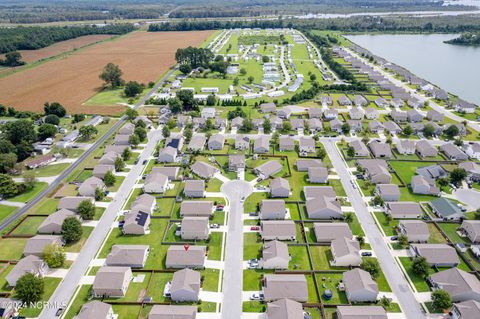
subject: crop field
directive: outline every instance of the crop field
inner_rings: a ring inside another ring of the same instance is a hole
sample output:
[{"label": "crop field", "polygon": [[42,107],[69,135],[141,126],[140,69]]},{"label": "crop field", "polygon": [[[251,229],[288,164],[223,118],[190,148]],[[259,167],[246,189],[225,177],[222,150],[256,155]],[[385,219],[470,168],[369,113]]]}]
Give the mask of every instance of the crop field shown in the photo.
[{"label": "crop field", "polygon": [[112,37],[112,35],[98,34],[100,35],[92,35],[84,36],[56,43],[50,46],[36,50],[19,50],[22,56],[22,60],[28,63],[30,63],[45,59],[80,48],[95,43],[108,39]]},{"label": "crop field", "polygon": [[123,106],[115,105],[100,107],[87,106],[82,103],[97,93],[102,84],[98,76],[105,65],[110,62],[118,64],[124,73],[123,78],[127,80],[134,80],[144,83],[155,81],[174,64],[174,54],[178,48],[182,47],[199,45],[213,32],[209,31],[194,32],[135,32],[119,38],[113,41],[109,41],[80,50],[69,55],[62,59],[57,59],[0,79],[0,103],[14,107],[19,110],[43,111],[43,104],[47,101],[57,101],[66,106],[69,112],[76,113],[117,114],[125,108]]}]

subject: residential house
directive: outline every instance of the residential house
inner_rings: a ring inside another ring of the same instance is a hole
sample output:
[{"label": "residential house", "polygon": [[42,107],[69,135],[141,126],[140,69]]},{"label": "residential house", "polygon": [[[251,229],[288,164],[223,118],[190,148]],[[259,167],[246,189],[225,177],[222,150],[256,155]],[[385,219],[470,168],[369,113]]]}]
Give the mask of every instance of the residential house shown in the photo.
[{"label": "residential house", "polygon": [[359,242],[350,238],[342,237],[344,238],[338,238],[331,241],[331,249],[333,260],[331,261],[331,265],[339,267],[358,266],[360,265],[362,260],[360,254],[360,246]]},{"label": "residential house", "polygon": [[282,164],[277,160],[271,160],[269,161],[264,163],[254,169],[254,170],[258,176],[265,178],[267,178],[280,172],[283,168]]},{"label": "residential house", "polygon": [[192,117],[187,115],[179,115],[177,116],[177,120],[176,122],[177,126],[182,127],[186,126],[188,124],[192,121]]},{"label": "residential house", "polygon": [[231,123],[231,127],[236,129],[240,129],[243,125],[243,118],[241,117],[237,117],[233,119],[232,119]]},{"label": "residential house", "polygon": [[356,108],[351,108],[349,111],[349,115],[350,119],[355,120],[362,120],[364,116],[364,114],[363,110],[359,107],[354,107]]},{"label": "residential house", "polygon": [[271,102],[269,103],[263,103],[259,105],[259,107],[262,113],[271,113],[275,112],[276,108],[276,107],[275,103]]},{"label": "residential house", "polygon": [[128,136],[133,134],[135,129],[135,125],[132,123],[127,122],[123,127],[119,129],[118,134],[119,135],[128,135]]},{"label": "residential house", "polygon": [[392,99],[390,103],[391,103],[392,106],[396,108],[400,108],[404,106],[404,101],[400,98],[396,97]]},{"label": "residential house", "polygon": [[363,160],[357,160],[358,167],[359,166],[365,170],[365,177],[375,184],[391,184],[392,177],[389,171],[387,162],[385,160],[371,159],[361,159]]},{"label": "residential house", "polygon": [[200,272],[189,269],[184,269],[177,271],[173,274],[173,278],[171,282],[170,289],[170,297],[172,301],[179,302],[196,302],[199,300],[199,296],[201,283],[201,276]]},{"label": "residential house", "polygon": [[20,259],[13,267],[11,271],[7,275],[5,278],[9,286],[15,287],[18,280],[19,279],[26,274],[29,273],[41,278],[45,276],[48,273],[49,269],[48,265],[42,259],[37,256],[33,255],[29,255]]},{"label": "residential house", "polygon": [[144,181],[143,190],[146,193],[164,193],[168,188],[168,181],[169,183],[168,177],[160,173],[151,173],[146,176],[146,177]]},{"label": "residential house", "polygon": [[444,119],[444,114],[438,111],[432,109],[427,111],[427,115],[426,116],[428,120],[435,122],[442,122]]},{"label": "residential house", "polygon": [[286,197],[284,198],[289,197],[290,193],[290,188],[289,181],[286,179],[279,177],[275,178],[270,180],[270,197],[275,198],[282,197],[280,198]]},{"label": "residential house", "polygon": [[180,235],[183,240],[204,240],[208,239],[209,235],[209,217],[190,217],[186,216],[188,217],[183,217],[181,224],[180,231]]},{"label": "residential house", "polygon": [[185,182],[185,186],[183,191],[185,196],[189,198],[200,198],[205,197],[205,181],[203,180],[186,180]]},{"label": "residential house", "polygon": [[43,221],[39,227],[38,226],[37,232],[41,234],[62,234],[62,227],[64,220],[70,217],[76,217],[76,213],[72,211],[65,209],[61,209],[51,214],[45,219]]},{"label": "residential house", "polygon": [[134,123],[141,122],[143,122],[145,124],[146,128],[152,128],[153,126],[153,122],[146,116],[137,116],[134,121]]},{"label": "residential house", "polygon": [[410,185],[413,193],[416,194],[432,195],[439,196],[440,194],[440,189],[436,186],[435,181],[434,179],[428,178],[421,175],[416,175],[412,177]]},{"label": "residential house", "polygon": [[321,119],[322,117],[322,109],[318,108],[310,107],[308,110],[308,115],[310,119],[317,118],[317,119]]},{"label": "residential house", "polygon": [[211,201],[183,201],[180,208],[180,216],[184,217],[185,216],[209,217],[212,216],[213,212],[213,202]]},{"label": "residential house", "polygon": [[159,154],[157,160],[158,163],[173,163],[176,161],[177,155],[177,149],[173,147],[168,146],[164,148],[159,152]]},{"label": "residential house", "polygon": [[295,148],[295,143],[294,139],[289,136],[283,136],[285,135],[279,137],[279,150],[282,151],[293,151]]},{"label": "residential house", "polygon": [[292,113],[293,113],[292,108],[292,107],[287,105],[277,110],[277,116],[283,119],[289,119]]},{"label": "residential house", "polygon": [[237,134],[235,140],[235,149],[238,150],[246,150],[249,148],[250,144],[250,140],[248,136],[240,135]]},{"label": "residential house", "polygon": [[312,137],[308,137],[304,136],[299,139],[299,152],[302,153],[311,153],[315,152],[315,141]]},{"label": "residential house", "polygon": [[211,165],[201,161],[196,161],[191,167],[192,172],[201,178],[206,179],[212,178],[218,171],[219,173],[219,169]]},{"label": "residential house", "polygon": [[168,137],[165,142],[165,147],[171,147],[175,148],[179,151],[181,151],[183,147],[184,142],[184,138],[181,136],[179,137]]},{"label": "residential house", "polygon": [[341,222],[335,223],[317,223],[319,222],[313,224],[313,227],[317,242],[326,242],[330,243],[336,239],[347,238],[352,239],[353,235],[348,223]]},{"label": "residential house", "polygon": [[307,121],[311,134],[313,134],[319,132],[323,129],[323,125],[321,120],[316,118],[312,118],[314,119],[308,119]]},{"label": "residential house", "polygon": [[320,98],[320,100],[321,104],[326,106],[327,105],[333,105],[333,100],[331,96],[327,95],[322,95]]},{"label": "residential house", "polygon": [[293,130],[303,130],[305,126],[305,123],[303,119],[301,118],[293,118],[295,119],[291,119],[290,122]]},{"label": "residential house", "polygon": [[171,166],[167,167],[153,167],[151,171],[151,173],[159,173],[164,175],[167,176],[170,181],[178,179],[177,178],[177,176],[179,171],[179,167]]},{"label": "residential house", "polygon": [[337,100],[338,104],[341,106],[350,106],[352,105],[352,101],[346,96],[345,95],[341,95]]},{"label": "residential house", "polygon": [[197,269],[201,269],[205,268],[206,250],[206,246],[194,245],[185,246],[183,245],[172,245],[168,247],[165,264],[166,268],[182,269],[184,268]]},{"label": "residential house", "polygon": [[115,167],[114,165],[98,164],[96,166],[95,164],[92,174],[93,176],[98,178],[102,180],[107,173],[108,172],[115,172]]},{"label": "residential house", "polygon": [[475,112],[476,107],[474,104],[461,100],[459,100],[454,106],[454,107],[457,112],[470,114]]},{"label": "residential house", "polygon": [[391,134],[398,134],[402,132],[402,128],[396,123],[392,121],[386,121],[384,124],[385,130],[386,130]]},{"label": "residential house", "polygon": [[354,269],[350,270],[343,273],[343,284],[345,288],[346,297],[349,301],[353,303],[360,302],[376,302],[379,291],[377,283],[373,280],[370,274],[366,271],[359,268]]},{"label": "residential house", "polygon": [[233,171],[244,170],[246,166],[245,157],[245,155],[241,154],[230,154],[228,160],[228,167],[229,171]]},{"label": "residential house", "polygon": [[415,148],[418,155],[423,158],[428,157],[433,157],[437,156],[438,152],[438,151],[429,141],[425,140],[421,140],[416,143],[416,144]]},{"label": "residential house", "polygon": [[390,114],[390,115],[393,120],[394,121],[398,123],[406,122],[408,120],[408,116],[407,112],[395,110],[393,110]]},{"label": "residential house", "polygon": [[324,110],[323,115],[325,119],[325,120],[330,121],[338,118],[338,110],[336,109],[326,109],[328,110]]},{"label": "residential house", "polygon": [[117,153],[112,151],[108,151],[110,152],[107,152],[99,159],[98,164],[111,165],[115,165],[115,162],[118,157],[120,157],[121,156]]},{"label": "residential house", "polygon": [[480,316],[480,302],[473,300],[463,302],[459,303],[454,303],[449,313],[451,319],[472,319],[479,318]]},{"label": "residential house", "polygon": [[367,144],[375,158],[391,158],[392,154],[391,149],[389,144],[375,140],[372,141]]},{"label": "residential house", "polygon": [[326,197],[329,199],[333,200],[337,197],[335,191],[332,186],[304,186],[304,195],[306,199],[307,200],[308,200],[321,197]]},{"label": "residential house", "polygon": [[349,142],[349,147],[352,147],[355,153],[355,156],[358,157],[367,157],[371,154],[370,153],[366,145],[361,141],[357,139],[353,140],[354,141]]},{"label": "residential house", "polygon": [[341,120],[335,118],[331,121],[330,122],[330,127],[331,131],[336,132],[340,134],[343,133],[342,127],[343,123]]},{"label": "residential house", "polygon": [[411,98],[407,100],[407,105],[415,109],[418,108],[423,107],[424,105],[420,100],[414,97],[411,97]]},{"label": "residential house", "polygon": [[140,210],[132,210],[125,214],[124,223],[122,229],[123,233],[127,235],[144,235],[149,233],[150,217],[150,213]]},{"label": "residential house", "polygon": [[379,116],[379,112],[375,109],[371,107],[370,107],[365,110],[365,117],[369,120],[373,120],[378,118]]},{"label": "residential house", "polygon": [[394,184],[377,184],[375,188],[375,194],[379,196],[385,201],[389,202],[394,201],[399,201],[400,199],[400,191],[398,185]]},{"label": "residential house", "polygon": [[226,128],[227,126],[227,119],[223,118],[221,118],[217,116],[214,121],[214,127],[217,129],[222,130]]},{"label": "residential house", "polygon": [[150,214],[151,215],[157,207],[156,200],[154,196],[147,194],[142,194],[135,199],[131,205],[131,210],[141,210],[146,212]]},{"label": "residential house", "polygon": [[459,147],[452,143],[447,143],[440,146],[440,150],[451,160],[466,160],[468,159],[468,155],[463,152]]},{"label": "residential house", "polygon": [[283,200],[262,200],[261,204],[260,205],[260,218],[263,220],[284,220],[287,212],[285,206],[285,201]]},{"label": "residential house", "polygon": [[263,240],[292,240],[292,241],[296,239],[296,227],[295,223],[291,220],[266,220],[261,222],[261,229],[260,233]]},{"label": "residential house", "polygon": [[359,107],[363,107],[367,105],[368,105],[369,101],[364,97],[360,95],[354,95],[354,102],[355,106]]},{"label": "residential house", "polygon": [[130,135],[127,135],[117,134],[114,139],[114,145],[120,145],[129,146],[130,144]]},{"label": "residential house", "polygon": [[459,263],[459,259],[457,254],[455,248],[446,244],[411,244],[409,249],[410,255],[416,257],[418,256],[425,257],[427,261],[430,266],[443,267],[456,267]]},{"label": "residential house", "polygon": [[82,305],[82,307],[77,315],[72,319],[89,319],[93,318],[98,319],[115,319],[116,315],[113,313],[113,309],[111,305],[97,300],[93,300]]},{"label": "residential house", "polygon": [[361,120],[347,120],[347,124],[348,124],[350,128],[350,132],[359,132],[363,129],[362,122]]},{"label": "residential house", "polygon": [[296,164],[297,171],[302,172],[307,172],[310,167],[324,167],[323,162],[322,164],[321,160],[315,159],[297,159]]},{"label": "residential house", "polygon": [[385,127],[382,123],[377,120],[373,120],[368,123],[368,128],[371,133],[375,133],[375,134],[379,133],[383,133],[385,128]]},{"label": "residential house", "polygon": [[143,268],[145,264],[149,254],[150,249],[148,245],[113,245],[110,252],[107,256],[106,261],[106,265],[109,266],[127,267],[136,268]]},{"label": "residential house", "polygon": [[419,220],[400,220],[398,227],[398,233],[407,237],[409,242],[426,243],[430,236],[428,225],[424,222]]},{"label": "residential house", "polygon": [[328,179],[328,169],[324,167],[310,167],[308,170],[308,181],[311,183],[327,183]]},{"label": "residential house", "polygon": [[301,274],[265,274],[262,282],[263,284],[263,288],[264,300],[268,302],[271,301],[275,301],[286,298],[296,301],[301,302],[306,302],[308,299],[308,286],[307,281],[305,275]]},{"label": "residential house", "polygon": [[291,257],[290,257],[287,244],[276,240],[272,240],[263,244],[262,257],[259,262],[259,268],[266,269],[288,269],[289,264]]},{"label": "residential house", "polygon": [[97,272],[93,283],[92,292],[93,296],[97,298],[115,298],[124,297],[133,278],[132,272],[130,267],[124,267],[102,266]]},{"label": "residential house", "polygon": [[210,138],[208,142],[208,149],[211,150],[222,150],[224,146],[225,140],[225,139],[224,135],[220,134],[213,134]]},{"label": "residential house", "polygon": [[201,111],[201,117],[207,119],[214,118],[216,114],[216,111],[214,107],[204,107]]},{"label": "residential house", "polygon": [[473,243],[479,243],[480,241],[480,221],[478,220],[464,220],[461,225],[461,228],[466,235],[470,240]]},{"label": "residential house", "polygon": [[397,150],[400,154],[405,155],[411,155],[415,153],[416,149],[416,142],[411,140],[399,140],[396,145]]},{"label": "residential house", "polygon": [[442,197],[429,202],[430,206],[434,214],[441,218],[445,220],[456,220],[463,219],[465,215],[464,214],[457,204],[448,199]]},{"label": "residential house", "polygon": [[197,314],[197,306],[172,305],[154,305],[150,311],[149,316],[148,314],[148,319],[195,319]]},{"label": "residential house", "polygon": [[195,134],[191,139],[187,147],[187,150],[192,152],[201,151],[204,149],[206,141],[206,139],[205,135]]},{"label": "residential house", "polygon": [[63,246],[63,241],[61,236],[55,235],[35,235],[27,240],[26,244],[23,251],[23,255],[26,256],[33,255],[38,257],[42,257],[46,246],[53,245]]},{"label": "residential house", "polygon": [[252,120],[252,122],[254,130],[259,131],[261,129],[263,129],[263,125],[265,120],[262,118],[256,118]]},{"label": "residential house", "polygon": [[342,212],[340,203],[334,198],[326,196],[320,196],[306,200],[306,208],[307,214],[309,219],[340,219],[344,217]]},{"label": "residential house", "polygon": [[47,166],[47,165],[56,161],[56,157],[52,155],[45,155],[47,156],[42,156],[29,160],[25,163],[25,166],[30,169],[34,169],[40,167]]},{"label": "residential house", "polygon": [[374,103],[379,107],[388,107],[389,105],[389,103],[385,98],[381,97],[377,97],[379,98],[375,99]]},{"label": "residential house", "polygon": [[385,212],[391,216],[396,219],[413,219],[421,217],[423,213],[421,206],[415,202],[409,202],[403,201],[405,202],[389,202],[385,203]]},{"label": "residential house", "polygon": [[455,267],[432,274],[427,280],[434,291],[438,289],[446,290],[449,294],[453,302],[461,302],[470,300],[474,300],[480,303],[480,280],[474,275]]},{"label": "residential house", "polygon": [[387,314],[385,310],[382,306],[337,306],[337,312],[336,310],[337,319],[388,319]]},{"label": "residential house", "polygon": [[472,142],[464,145],[465,152],[470,158],[474,158],[475,159],[480,160],[480,143]]},{"label": "residential house", "polygon": [[288,299],[280,299],[276,301],[267,304],[267,319],[304,319],[304,312],[301,303]]},{"label": "residential house", "polygon": [[262,153],[260,154],[268,153],[270,149],[270,137],[263,135],[264,136],[259,136],[259,137],[255,139],[253,149],[254,153]]}]

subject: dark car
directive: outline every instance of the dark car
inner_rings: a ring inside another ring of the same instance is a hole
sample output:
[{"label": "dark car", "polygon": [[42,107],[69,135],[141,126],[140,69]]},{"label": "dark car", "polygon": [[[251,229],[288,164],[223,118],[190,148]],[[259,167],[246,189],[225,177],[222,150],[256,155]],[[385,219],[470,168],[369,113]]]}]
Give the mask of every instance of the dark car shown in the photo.
[{"label": "dark car", "polygon": [[365,251],[367,252],[363,252],[362,251],[361,256],[367,257],[368,256],[372,256],[372,254],[373,253],[369,252]]},{"label": "dark car", "polygon": [[64,310],[64,309],[65,308],[61,307],[57,309],[55,316],[57,317],[61,316]]},{"label": "dark car", "polygon": [[149,161],[146,159],[141,163],[144,165]]}]

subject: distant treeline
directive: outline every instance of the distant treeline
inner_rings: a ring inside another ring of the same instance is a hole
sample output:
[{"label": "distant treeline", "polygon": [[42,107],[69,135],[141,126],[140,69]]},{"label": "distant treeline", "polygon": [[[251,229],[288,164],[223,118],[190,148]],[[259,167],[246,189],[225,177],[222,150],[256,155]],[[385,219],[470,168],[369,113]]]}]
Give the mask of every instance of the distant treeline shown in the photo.
[{"label": "distant treeline", "polygon": [[470,33],[471,32],[462,34],[458,37],[444,42],[448,44],[460,45],[471,46],[480,46],[480,32]]},{"label": "distant treeline", "polygon": [[153,24],[149,25],[149,31],[179,31],[202,30],[227,29],[236,28],[294,28],[327,30],[349,32],[398,32],[449,33],[459,33],[476,31],[480,31],[480,19],[475,16],[467,16],[418,17],[398,16],[381,17],[375,16],[365,16],[351,17],[347,19],[343,18],[325,19],[293,19],[221,21],[209,20],[205,21],[185,20],[177,22],[170,22],[159,24]]},{"label": "distant treeline", "polygon": [[26,27],[4,28],[0,28],[0,53],[5,53],[20,50],[32,50],[42,48],[54,44],[54,43],[79,37],[81,36],[99,34],[109,34],[116,35],[125,34],[134,30],[134,26],[131,24],[113,24],[100,27],[98,26],[79,26],[57,27]]}]

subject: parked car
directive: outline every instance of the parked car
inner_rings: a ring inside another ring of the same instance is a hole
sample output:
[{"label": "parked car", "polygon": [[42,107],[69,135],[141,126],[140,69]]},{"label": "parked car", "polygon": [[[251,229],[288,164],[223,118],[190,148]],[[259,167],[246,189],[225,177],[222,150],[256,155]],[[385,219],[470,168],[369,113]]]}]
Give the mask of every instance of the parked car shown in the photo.
[{"label": "parked car", "polygon": [[60,317],[63,313],[64,309],[64,307],[59,307],[61,308],[58,308],[55,315],[56,317]]},{"label": "parked car", "polygon": [[250,230],[256,231],[260,230],[260,226],[252,226],[251,225]]},{"label": "parked car", "polygon": [[257,216],[260,214],[257,212],[251,212],[250,211],[249,216]]},{"label": "parked car", "polygon": [[146,159],[141,163],[144,165],[149,161]]},{"label": "parked car", "polygon": [[393,242],[394,241],[398,240],[398,236],[393,236],[390,238]]},{"label": "parked car", "polygon": [[139,158],[137,158],[136,160],[135,158],[134,164],[138,164],[139,160]]},{"label": "parked car", "polygon": [[210,228],[217,229],[220,227],[219,224],[212,224],[211,223]]},{"label": "parked car", "polygon": [[251,295],[250,300],[263,300],[264,296],[263,293],[255,293]]},{"label": "parked car", "polygon": [[363,253],[362,251],[361,256],[365,257],[368,256],[372,256],[372,252],[366,251],[364,252]]}]

